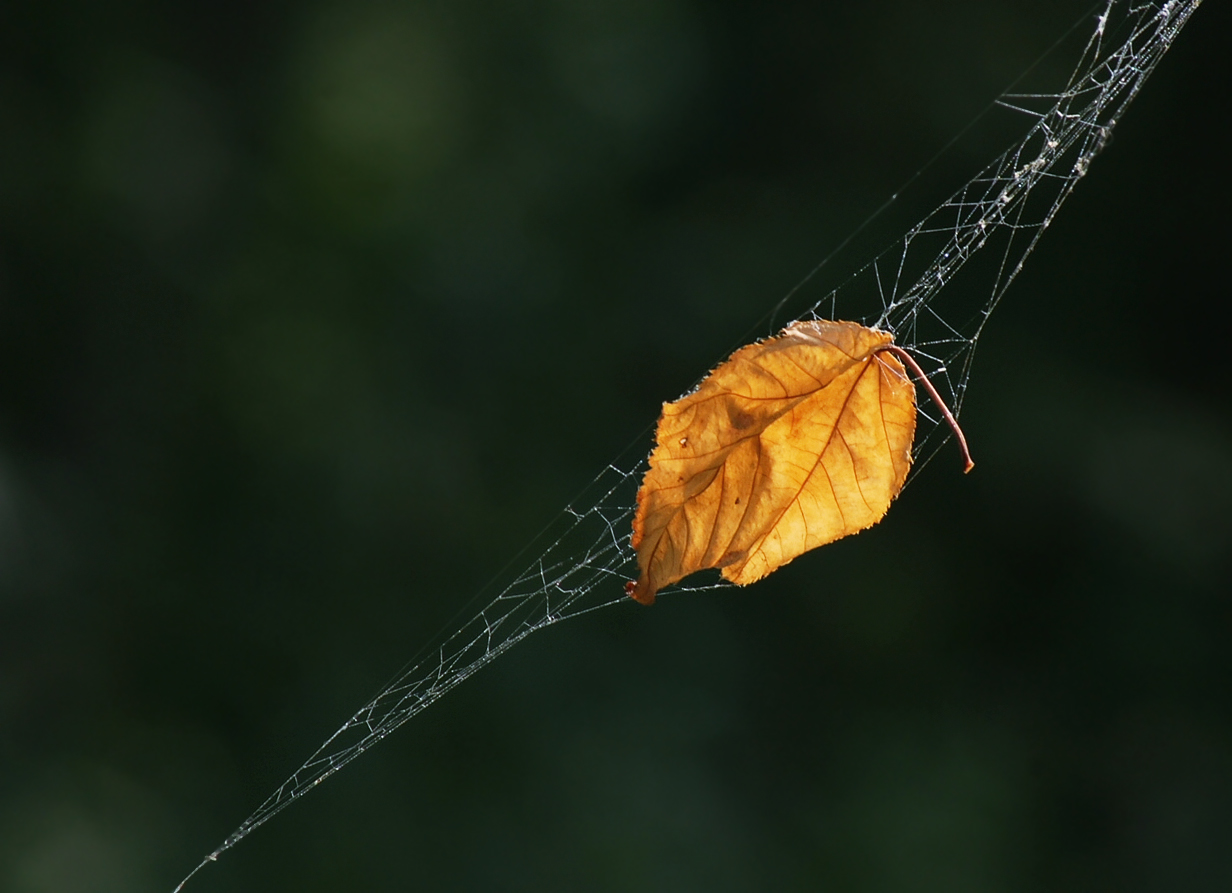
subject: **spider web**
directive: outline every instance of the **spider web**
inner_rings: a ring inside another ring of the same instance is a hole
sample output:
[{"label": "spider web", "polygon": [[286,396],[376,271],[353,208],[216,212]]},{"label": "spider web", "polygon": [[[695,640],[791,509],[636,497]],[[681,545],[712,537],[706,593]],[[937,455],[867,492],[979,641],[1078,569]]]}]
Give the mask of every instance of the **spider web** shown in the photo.
[{"label": "spider web", "polygon": [[[967,391],[975,349],[989,318],[1058,211],[1106,144],[1119,119],[1202,0],[1170,0],[1164,3],[1107,0],[1064,88],[1052,93],[1004,93],[995,103],[1028,121],[1025,134],[900,238],[799,314],[803,318],[853,319],[894,332],[896,342],[910,350],[957,417]],[[540,550],[477,614],[412,661],[334,733],[174,889],[178,892],[198,871],[525,637],[556,622],[628,600],[622,584],[637,575],[636,560],[628,544],[637,488],[648,462],[641,458],[609,464],[511,566]],[[951,433],[921,406],[912,477],[932,458]],[[796,299],[824,262],[781,302]],[[730,584],[713,583],[674,589],[703,589]]]}]

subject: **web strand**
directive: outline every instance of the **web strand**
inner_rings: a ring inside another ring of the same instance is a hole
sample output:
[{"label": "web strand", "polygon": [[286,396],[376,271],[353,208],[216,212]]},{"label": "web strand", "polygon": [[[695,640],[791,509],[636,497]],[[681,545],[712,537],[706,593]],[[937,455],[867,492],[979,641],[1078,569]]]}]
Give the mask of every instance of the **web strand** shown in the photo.
[{"label": "web strand", "polygon": [[[995,309],[1060,208],[1106,144],[1115,126],[1201,0],[1137,3],[1108,0],[1064,89],[1054,94],[1014,93],[1000,96],[997,105],[1030,121],[1026,134],[893,244],[804,311],[803,316],[835,318],[841,306],[846,316],[894,332],[897,344],[909,349],[957,417],[961,412],[978,340]],[[643,459],[626,467],[608,465],[540,541],[546,544],[535,558],[469,621],[443,639],[428,655],[396,676],[354,714],[174,889],[178,891],[201,869],[469,677],[531,634],[562,620],[624,602],[623,583],[637,574],[628,540],[637,485],[647,466]],[[913,474],[917,474],[950,434],[935,418],[920,418]],[[959,290],[952,285],[976,255],[993,259]],[[676,589],[715,588],[715,584]]]}]

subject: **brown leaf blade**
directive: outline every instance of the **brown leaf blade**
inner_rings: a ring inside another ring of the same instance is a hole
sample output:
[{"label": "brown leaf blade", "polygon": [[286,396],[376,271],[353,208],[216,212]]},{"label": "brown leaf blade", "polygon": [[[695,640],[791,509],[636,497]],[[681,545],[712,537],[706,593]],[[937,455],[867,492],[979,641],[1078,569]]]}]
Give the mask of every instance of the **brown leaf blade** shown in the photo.
[{"label": "brown leaf blade", "polygon": [[741,348],[715,370],[693,392],[663,407],[648,470],[638,494],[632,541],[641,574],[629,593],[642,604],[652,604],[657,590],[703,568],[721,568],[725,579],[743,585],[756,581],[805,552],[879,522],[902,487],[910,465],[915,426],[915,390],[898,358],[882,351],[893,336],[855,323],[815,320],[794,323],[772,338]]}]

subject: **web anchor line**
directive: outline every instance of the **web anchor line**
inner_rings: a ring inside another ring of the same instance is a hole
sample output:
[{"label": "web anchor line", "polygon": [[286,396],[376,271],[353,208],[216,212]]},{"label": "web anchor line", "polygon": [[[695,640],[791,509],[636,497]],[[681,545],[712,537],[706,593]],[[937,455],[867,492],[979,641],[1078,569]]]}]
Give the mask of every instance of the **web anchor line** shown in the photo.
[{"label": "web anchor line", "polygon": [[[955,418],[961,412],[976,345],[990,317],[1060,207],[1106,145],[1114,127],[1202,0],[1171,0],[1161,3],[1108,0],[1064,89],[1056,93],[1004,94],[998,105],[1033,121],[1026,134],[897,241],[801,314],[818,316],[824,304],[834,317],[840,290],[846,306],[875,307],[862,321],[894,332],[897,345],[909,349],[934,387],[944,394]],[[620,585],[635,574],[635,561],[627,542],[637,484],[646,467],[644,460],[630,469],[611,464],[593,480],[585,495],[562,511],[540,554],[472,618],[446,637],[426,658],[398,674],[319,746],[249,817],[175,887],[176,893],[201,869],[530,634],[563,620],[627,601]],[[995,258],[979,290],[983,296],[975,308],[970,305],[972,290],[947,288],[975,256]],[[915,474],[933,456],[950,429],[932,420],[923,423],[917,436]],[[714,588],[707,584],[679,589]]]}]

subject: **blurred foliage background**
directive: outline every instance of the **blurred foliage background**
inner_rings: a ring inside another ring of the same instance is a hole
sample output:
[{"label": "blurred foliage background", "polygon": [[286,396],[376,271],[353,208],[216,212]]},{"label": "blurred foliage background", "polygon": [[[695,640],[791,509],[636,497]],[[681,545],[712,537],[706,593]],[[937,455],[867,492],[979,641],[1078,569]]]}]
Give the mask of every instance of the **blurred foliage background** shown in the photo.
[{"label": "blurred foliage background", "polygon": [[[0,6],[0,889],[14,893],[169,890],[625,446],[644,440],[657,411],[763,322],[766,311],[1088,9],[1074,0],[832,3],[647,0],[199,3],[45,1]],[[948,452],[921,473],[877,529],[799,560],[756,588],[672,597],[577,619],[533,637],[197,876],[189,891],[478,890],[1232,890],[1232,606],[1232,373],[1220,340],[1229,332],[1226,3],[1199,10],[1050,231],[982,338],[963,421],[980,466],[966,479]],[[978,130],[928,172],[943,193],[961,184],[1005,142]],[[876,248],[932,207],[925,186],[908,193],[869,232]],[[828,286],[867,255],[842,257]],[[1073,60],[1063,54],[1040,70],[1060,76]]]}]

